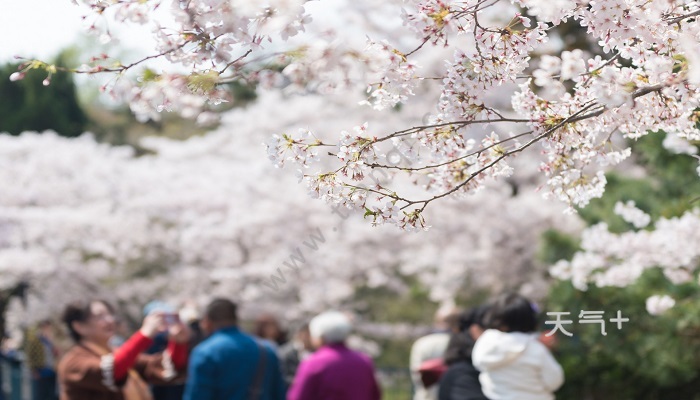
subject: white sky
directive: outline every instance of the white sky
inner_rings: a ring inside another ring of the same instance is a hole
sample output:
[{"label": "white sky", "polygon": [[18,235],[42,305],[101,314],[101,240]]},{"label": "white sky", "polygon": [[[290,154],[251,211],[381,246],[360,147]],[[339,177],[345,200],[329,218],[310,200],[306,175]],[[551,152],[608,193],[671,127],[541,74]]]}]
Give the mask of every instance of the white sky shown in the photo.
[{"label": "white sky", "polygon": [[74,44],[81,28],[81,9],[75,6],[68,0],[0,0],[0,44],[0,62],[4,63],[12,60],[15,54],[33,58],[45,58],[53,56],[61,49]]},{"label": "white sky", "polygon": [[[78,39],[87,36],[83,28],[83,22],[81,17],[87,9],[75,5],[69,0],[0,0],[0,63],[14,61],[13,56],[18,55],[28,58],[49,59],[65,48],[78,43]],[[131,27],[119,31],[119,37],[122,45],[139,48],[145,51],[144,37],[150,38],[148,31],[138,27]],[[153,42],[146,40],[146,44]]]}]

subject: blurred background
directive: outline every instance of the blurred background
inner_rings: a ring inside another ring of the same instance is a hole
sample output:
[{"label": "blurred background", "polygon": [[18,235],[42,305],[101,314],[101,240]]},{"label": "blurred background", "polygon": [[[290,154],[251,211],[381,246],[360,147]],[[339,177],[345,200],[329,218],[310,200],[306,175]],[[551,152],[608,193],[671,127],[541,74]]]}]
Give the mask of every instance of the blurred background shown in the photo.
[{"label": "blurred background", "polygon": [[[13,82],[8,78],[20,64],[13,56],[51,58],[58,66],[75,67],[99,45],[79,36],[68,2],[4,2],[0,23],[3,33],[20,39],[0,52],[0,156],[0,254],[0,332],[5,332],[2,383],[8,397],[26,376],[22,369],[22,341],[31,327],[43,318],[58,321],[59,310],[70,298],[100,295],[115,303],[129,331],[137,328],[144,305],[155,299],[200,307],[213,295],[226,295],[242,303],[245,327],[254,332],[257,316],[271,314],[289,333],[318,311],[335,306],[352,312],[356,319],[355,346],[371,354],[380,372],[386,399],[409,399],[412,390],[408,372],[408,353],[415,339],[430,331],[437,310],[473,307],[506,290],[520,291],[538,304],[544,331],[547,311],[565,311],[576,317],[581,310],[604,310],[609,317],[619,310],[631,321],[620,330],[608,326],[608,336],[601,336],[599,326],[574,325],[572,337],[559,336],[555,356],[565,369],[566,381],[557,399],[694,399],[700,386],[700,291],[696,280],[675,286],[659,271],[650,269],[636,283],[624,288],[591,286],[585,292],[550,277],[547,269],[558,261],[570,259],[579,248],[581,230],[604,221],[613,232],[626,232],[632,228],[612,211],[617,201],[633,201],[654,220],[679,216],[696,205],[700,190],[694,158],[674,155],[661,145],[665,134],[647,136],[632,143],[634,158],[608,173],[606,194],[575,215],[564,214],[561,205],[540,199],[536,157],[523,156],[518,162],[524,167],[503,187],[493,187],[473,197],[448,201],[431,212],[431,231],[412,235],[387,227],[372,227],[358,215],[340,215],[324,203],[310,200],[291,172],[277,170],[268,162],[262,144],[271,134],[315,124],[334,132],[350,127],[355,115],[341,117],[344,104],[308,96],[301,100],[239,84],[229,86],[235,100],[215,110],[223,115],[220,124],[204,127],[166,112],[160,121],[139,122],[127,107],[100,94],[101,80],[58,72],[47,87],[42,72],[30,71],[24,80]],[[645,310],[645,299],[661,291],[681,300],[668,312],[654,317]],[[420,119],[407,107],[396,111],[381,127],[410,126],[406,121]],[[128,33],[113,49],[122,53],[142,51]],[[15,16],[27,12],[36,13],[35,25],[17,25]],[[42,43],[30,32],[42,29],[57,30],[57,36],[41,34]],[[580,33],[562,31],[562,37],[573,43]],[[58,341],[67,344],[67,339],[58,332]],[[33,12],[22,8],[33,3]]]}]

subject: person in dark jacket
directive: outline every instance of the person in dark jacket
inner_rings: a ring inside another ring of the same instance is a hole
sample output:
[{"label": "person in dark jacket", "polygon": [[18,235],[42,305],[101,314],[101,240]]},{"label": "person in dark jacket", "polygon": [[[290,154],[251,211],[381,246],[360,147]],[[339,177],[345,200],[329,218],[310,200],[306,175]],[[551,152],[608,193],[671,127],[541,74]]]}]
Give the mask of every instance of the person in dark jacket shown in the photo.
[{"label": "person in dark jacket", "polygon": [[279,348],[278,352],[285,381],[288,387],[291,385],[301,362],[313,353],[314,350],[308,324],[304,324],[297,332],[292,340],[291,340]]},{"label": "person in dark jacket", "polygon": [[482,392],[479,380],[479,371],[472,365],[471,352],[479,333],[484,330],[484,316],[487,309],[485,305],[465,311],[460,317],[459,324],[459,332],[452,334],[447,348],[444,355],[444,361],[448,368],[441,378],[438,395],[438,400],[488,400]]}]

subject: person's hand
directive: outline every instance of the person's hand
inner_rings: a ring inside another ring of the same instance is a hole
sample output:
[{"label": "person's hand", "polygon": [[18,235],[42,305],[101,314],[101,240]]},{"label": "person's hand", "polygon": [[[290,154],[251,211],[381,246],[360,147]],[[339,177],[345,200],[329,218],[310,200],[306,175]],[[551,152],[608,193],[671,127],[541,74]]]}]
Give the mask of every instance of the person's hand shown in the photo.
[{"label": "person's hand", "polygon": [[539,337],[539,341],[547,347],[550,351],[554,351],[558,345],[558,339],[556,335],[553,335],[547,336],[545,332],[542,332]]},{"label": "person's hand", "polygon": [[150,314],[145,317],[141,327],[140,331],[143,335],[152,339],[159,333],[163,332],[167,330],[167,325],[164,318],[164,313],[160,312],[155,312]]},{"label": "person's hand", "polygon": [[177,343],[188,343],[192,335],[191,330],[188,326],[179,321],[177,323],[173,324],[168,328],[169,338]]}]

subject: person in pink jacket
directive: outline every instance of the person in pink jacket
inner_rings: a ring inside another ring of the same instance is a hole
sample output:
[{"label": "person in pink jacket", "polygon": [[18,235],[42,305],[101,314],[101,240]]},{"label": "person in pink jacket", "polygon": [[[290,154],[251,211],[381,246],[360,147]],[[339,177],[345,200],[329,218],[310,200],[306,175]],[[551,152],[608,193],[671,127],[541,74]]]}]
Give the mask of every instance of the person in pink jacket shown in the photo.
[{"label": "person in pink jacket", "polygon": [[311,336],[318,350],[301,363],[293,382],[287,394],[287,400],[380,400],[381,392],[375,377],[375,372],[373,364],[369,357],[346,347],[345,342],[351,330],[350,320],[343,313],[330,311],[321,314],[311,320],[309,327]]}]

